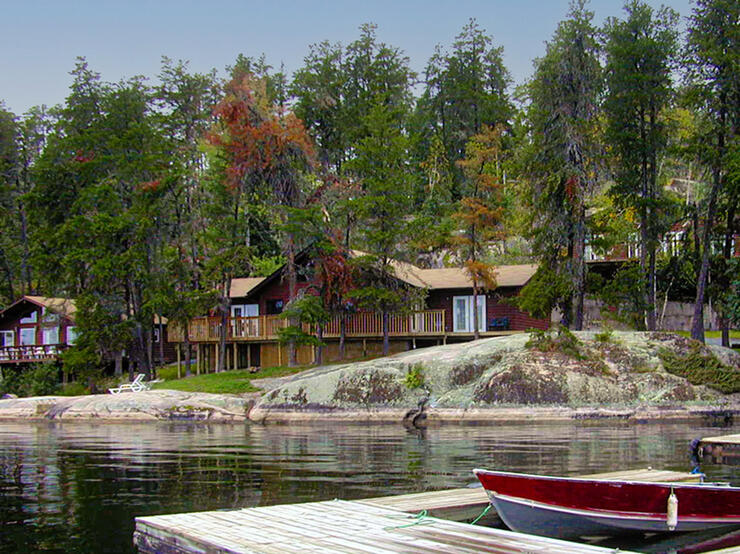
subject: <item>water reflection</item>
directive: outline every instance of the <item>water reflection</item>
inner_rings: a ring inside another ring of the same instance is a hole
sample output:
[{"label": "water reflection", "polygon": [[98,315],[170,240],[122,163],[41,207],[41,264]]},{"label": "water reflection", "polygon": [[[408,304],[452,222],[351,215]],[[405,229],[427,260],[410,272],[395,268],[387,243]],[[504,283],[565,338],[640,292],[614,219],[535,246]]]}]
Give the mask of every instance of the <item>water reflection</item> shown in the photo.
[{"label": "water reflection", "polygon": [[[688,443],[697,436],[737,432],[680,424],[629,425],[616,423],[540,424],[505,424],[428,428],[424,434],[409,431],[399,425],[345,425],[283,426],[155,424],[31,424],[3,422],[0,431],[0,551],[99,552],[130,552],[135,516],[312,501],[336,498],[352,499],[465,486],[473,482],[473,466],[525,472],[570,475],[646,467],[688,471]],[[711,480],[733,480],[732,467],[705,466]]]}]

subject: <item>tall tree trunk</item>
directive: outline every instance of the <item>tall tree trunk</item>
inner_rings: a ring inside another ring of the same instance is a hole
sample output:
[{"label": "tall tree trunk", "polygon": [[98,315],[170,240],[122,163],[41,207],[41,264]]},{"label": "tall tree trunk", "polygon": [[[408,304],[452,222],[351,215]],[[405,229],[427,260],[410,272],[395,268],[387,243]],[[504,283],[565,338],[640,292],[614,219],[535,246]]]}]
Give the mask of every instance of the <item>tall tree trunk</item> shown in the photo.
[{"label": "tall tree trunk", "polygon": [[324,347],[322,343],[323,339],[323,332],[324,328],[323,324],[319,323],[316,330],[317,332],[317,337],[320,343],[316,348],[316,353],[314,363],[317,365],[321,365],[323,362],[323,351]]},{"label": "tall tree trunk", "polygon": [[339,349],[339,356],[340,360],[344,360],[346,354],[345,350],[346,328],[346,314],[342,313],[340,317],[340,326]]},{"label": "tall tree trunk", "polygon": [[185,376],[188,377],[191,375],[191,359],[192,355],[191,348],[191,344],[189,338],[189,322],[186,326],[184,344],[185,366]]},{"label": "tall tree trunk", "polygon": [[572,258],[574,282],[574,303],[573,326],[573,330],[582,330],[584,323],[584,306],[586,282],[585,247],[585,207],[580,207],[578,213],[574,233]]},{"label": "tall tree trunk", "polygon": [[474,339],[476,340],[480,338],[479,326],[478,307],[478,288],[477,283],[475,279],[473,279],[473,313]]},{"label": "tall tree trunk", "polygon": [[21,225],[21,239],[22,245],[21,268],[21,277],[23,285],[24,294],[29,294],[33,293],[31,265],[29,261],[30,257],[30,250],[28,232],[28,223],[25,208],[22,202],[18,203]]},{"label": "tall tree trunk", "polygon": [[705,338],[704,333],[704,324],[703,309],[705,297],[705,291],[709,270],[709,264],[711,245],[711,232],[716,210],[717,199],[722,182],[722,176],[720,171],[717,167],[713,173],[713,184],[711,189],[707,211],[702,237],[702,255],[701,266],[697,283],[696,296],[692,323],[691,338],[704,342]]},{"label": "tall tree trunk", "polygon": [[121,377],[123,373],[123,352],[119,350],[114,353],[114,376]]},{"label": "tall tree trunk", "polygon": [[[737,199],[731,199],[727,212],[726,223],[726,229],[723,250],[723,255],[725,263],[729,263],[733,256],[734,242],[734,224]],[[723,309],[721,315],[720,321],[721,331],[721,345],[728,348],[730,347],[730,323],[729,319],[725,314],[725,309]],[[727,278],[725,285],[729,288],[731,284]]]},{"label": "tall tree trunk", "polygon": [[158,355],[159,359],[159,364],[160,366],[164,365],[165,356],[164,355],[164,344],[165,340],[164,331],[164,327],[161,316],[158,316],[159,341]]},{"label": "tall tree trunk", "polygon": [[227,277],[224,282],[221,298],[219,304],[219,314],[220,318],[219,327],[219,353],[215,372],[223,372],[225,368],[226,350],[226,344],[228,332],[230,305],[230,299],[231,277]]},{"label": "tall tree trunk", "polygon": [[382,321],[383,343],[383,355],[386,356],[389,354],[389,313],[384,309],[382,313]]},{"label": "tall tree trunk", "polygon": [[[293,234],[289,233],[287,239],[287,246],[286,251],[287,262],[286,267],[288,274],[289,302],[295,299],[297,291],[297,276],[295,258],[295,244]],[[288,342],[288,359],[289,367],[295,367],[297,363],[296,341],[292,338]],[[297,326],[299,323],[295,317],[290,317],[288,323],[291,326]]]}]

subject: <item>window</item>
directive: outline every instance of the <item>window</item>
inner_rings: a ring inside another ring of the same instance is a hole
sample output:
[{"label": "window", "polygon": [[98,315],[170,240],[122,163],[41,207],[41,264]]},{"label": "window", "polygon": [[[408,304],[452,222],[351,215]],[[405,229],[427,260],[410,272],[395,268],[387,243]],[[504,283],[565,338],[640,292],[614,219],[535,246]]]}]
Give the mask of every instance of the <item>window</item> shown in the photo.
[{"label": "window", "polygon": [[272,299],[266,301],[266,313],[269,315],[274,315],[282,313],[284,304],[282,299]]},{"label": "window", "polygon": [[[473,295],[469,296],[453,296],[453,332],[474,332],[473,301]],[[482,294],[477,296],[478,322],[478,329],[482,332],[486,330],[486,296]]]},{"label": "window", "polygon": [[159,343],[160,341],[160,329],[156,326],[153,330],[153,332],[152,339],[154,343]]},{"label": "window", "polygon": [[76,327],[72,326],[68,327],[67,326],[66,332],[67,338],[66,342],[70,345],[74,345],[76,342],[78,334],[77,335]]},{"label": "window", "polygon": [[36,327],[32,328],[20,328],[20,345],[36,345]]},{"label": "window", "polygon": [[259,304],[243,304],[241,305],[231,305],[231,313],[232,317],[255,317],[259,315]]},{"label": "window", "polygon": [[7,330],[3,331],[0,331],[0,347],[9,347],[15,345],[14,336],[14,332],[11,330]]},{"label": "window", "polygon": [[53,327],[47,327],[42,329],[42,344],[47,345],[54,345],[59,344],[59,326]]},{"label": "window", "polygon": [[20,320],[21,325],[22,324],[27,324],[36,323],[38,318],[37,312],[35,309],[34,311],[25,317]]},{"label": "window", "polygon": [[45,323],[57,323],[60,319],[59,315],[44,308],[42,310],[42,321]]}]

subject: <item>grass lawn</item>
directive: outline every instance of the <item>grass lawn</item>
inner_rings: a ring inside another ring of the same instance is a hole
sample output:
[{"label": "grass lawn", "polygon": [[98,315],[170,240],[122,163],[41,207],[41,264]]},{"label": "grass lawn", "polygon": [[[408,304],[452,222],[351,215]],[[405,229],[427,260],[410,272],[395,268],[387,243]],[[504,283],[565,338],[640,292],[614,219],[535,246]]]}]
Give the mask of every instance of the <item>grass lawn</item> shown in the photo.
[{"label": "grass lawn", "polygon": [[194,375],[177,379],[177,365],[170,365],[158,369],[157,376],[165,381],[153,384],[152,389],[169,389],[190,392],[201,392],[221,394],[237,394],[255,392],[260,390],[251,383],[252,379],[287,376],[307,369],[311,366],[301,366],[292,368],[281,366],[261,369],[255,373],[240,370]]}]

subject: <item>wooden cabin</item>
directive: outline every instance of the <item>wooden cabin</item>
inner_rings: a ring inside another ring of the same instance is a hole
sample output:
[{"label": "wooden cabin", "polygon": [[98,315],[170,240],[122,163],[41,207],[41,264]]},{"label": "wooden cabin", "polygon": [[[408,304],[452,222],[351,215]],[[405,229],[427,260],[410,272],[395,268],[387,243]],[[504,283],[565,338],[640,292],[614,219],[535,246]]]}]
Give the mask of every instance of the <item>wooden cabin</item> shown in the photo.
[{"label": "wooden cabin", "polygon": [[[77,336],[75,321],[76,307],[74,300],[66,298],[55,298],[36,296],[24,296],[0,312],[0,365],[8,365],[56,361],[64,350],[75,344]],[[176,360],[175,344],[167,340],[167,320],[156,315],[153,330],[153,353],[155,360],[159,361],[160,353],[163,357],[163,364]],[[160,333],[164,334],[163,339],[160,343]]]},{"label": "wooden cabin", "polygon": [[37,296],[24,296],[0,313],[0,365],[53,361],[57,360],[62,351],[75,342],[77,334],[74,320],[76,308],[73,301],[65,298],[53,298]]},{"label": "wooden cabin", "polygon": [[[462,268],[422,269],[404,262],[393,262],[394,277],[406,284],[426,291],[426,305],[411,314],[391,315],[389,323],[390,351],[394,353],[420,347],[472,340],[474,336],[472,282]],[[279,315],[289,301],[288,286],[283,267],[268,277],[232,279],[230,295],[230,315],[227,321],[226,338],[227,345],[224,366],[228,369],[285,365],[288,359],[287,346],[278,342],[278,329],[287,326],[287,321]],[[547,329],[550,320],[535,319],[509,302],[534,275],[537,265],[497,266],[497,288],[478,295],[480,337],[489,337],[522,332],[531,328]],[[344,316],[346,359],[381,355],[382,350],[382,314],[358,309]],[[189,328],[189,343],[194,347],[198,370],[210,370],[218,364],[221,317],[201,317],[191,320]],[[324,361],[339,360],[340,319],[338,315],[323,327],[323,340],[325,344]],[[297,349],[298,364],[310,364],[314,361],[315,347],[300,345]],[[182,344],[185,338],[183,330],[172,327],[169,339]],[[309,281],[298,279],[298,291],[310,285]]]}]

